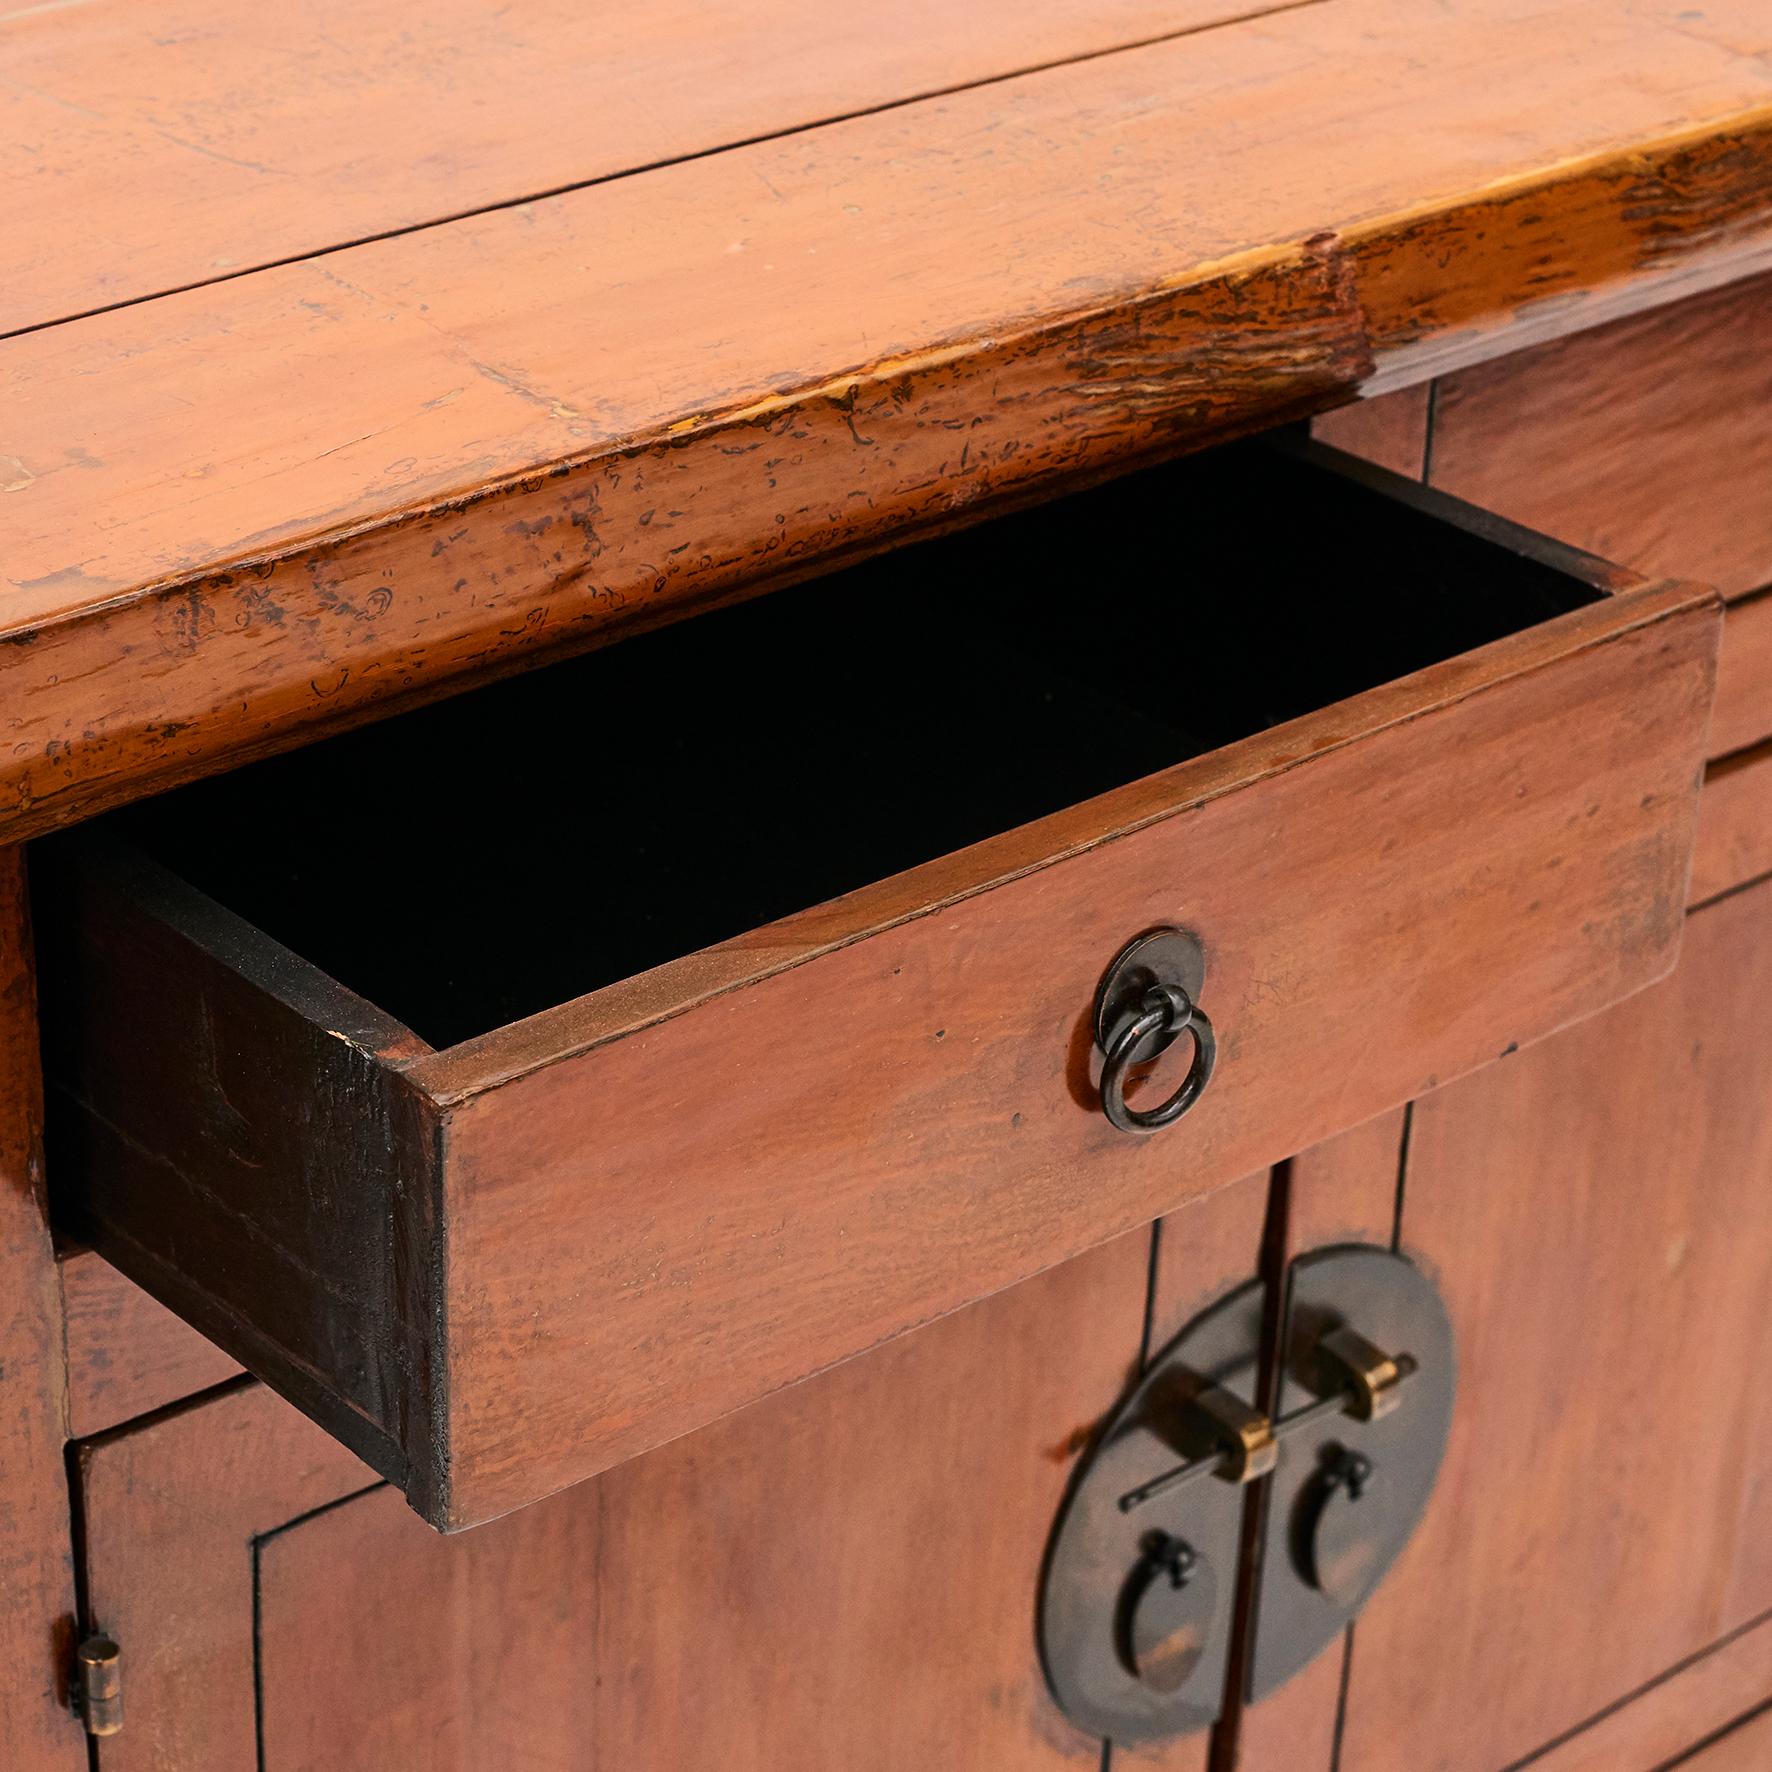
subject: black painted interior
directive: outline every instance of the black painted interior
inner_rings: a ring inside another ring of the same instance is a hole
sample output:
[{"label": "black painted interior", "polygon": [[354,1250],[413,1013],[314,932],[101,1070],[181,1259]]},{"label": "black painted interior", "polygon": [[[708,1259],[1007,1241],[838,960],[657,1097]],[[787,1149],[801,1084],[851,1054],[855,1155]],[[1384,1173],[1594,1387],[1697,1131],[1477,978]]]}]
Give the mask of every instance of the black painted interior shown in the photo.
[{"label": "black painted interior", "polygon": [[1313,465],[1248,444],[1142,473],[492,686],[170,794],[105,822],[440,1047],[584,993],[1594,600],[1588,585]]}]

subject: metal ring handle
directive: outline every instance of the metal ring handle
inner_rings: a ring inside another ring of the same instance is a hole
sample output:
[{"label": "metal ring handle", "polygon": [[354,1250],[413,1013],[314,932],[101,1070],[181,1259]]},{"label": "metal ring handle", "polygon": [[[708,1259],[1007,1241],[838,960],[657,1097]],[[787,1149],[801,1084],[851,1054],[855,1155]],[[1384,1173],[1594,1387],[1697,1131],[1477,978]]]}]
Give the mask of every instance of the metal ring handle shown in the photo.
[{"label": "metal ring handle", "polygon": [[[1129,1134],[1148,1135],[1175,1122],[1192,1107],[1211,1079],[1216,1060],[1216,1040],[1210,1021],[1185,991],[1173,986],[1155,984],[1143,994],[1139,1014],[1124,1025],[1107,1050],[1100,1088],[1103,1113],[1114,1127]],[[1154,1109],[1137,1110],[1127,1104],[1124,1091],[1134,1052],[1147,1037],[1160,1032],[1174,1037],[1185,1031],[1192,1036],[1195,1049],[1192,1063],[1183,1081],[1166,1101]]]}]

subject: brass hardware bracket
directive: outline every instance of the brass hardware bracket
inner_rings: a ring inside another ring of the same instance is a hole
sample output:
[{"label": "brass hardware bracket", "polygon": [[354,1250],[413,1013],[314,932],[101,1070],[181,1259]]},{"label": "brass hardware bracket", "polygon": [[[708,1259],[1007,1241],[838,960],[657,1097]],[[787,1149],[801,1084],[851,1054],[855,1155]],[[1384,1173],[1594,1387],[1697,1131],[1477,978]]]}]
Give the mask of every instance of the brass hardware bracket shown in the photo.
[{"label": "brass hardware bracket", "polygon": [[[1403,1381],[1419,1369],[1412,1354],[1385,1355],[1351,1330],[1332,1331],[1318,1346],[1319,1356],[1348,1371],[1347,1384],[1270,1422],[1267,1416],[1217,1386],[1206,1386],[1188,1405],[1222,1431],[1210,1452],[1190,1459],[1120,1496],[1118,1505],[1124,1513],[1209,1474],[1241,1484],[1266,1476],[1276,1467],[1281,1442],[1340,1413],[1366,1422],[1383,1418],[1401,1402]],[[1357,1343],[1364,1363],[1356,1370],[1328,1346],[1331,1340],[1351,1349]]]}]

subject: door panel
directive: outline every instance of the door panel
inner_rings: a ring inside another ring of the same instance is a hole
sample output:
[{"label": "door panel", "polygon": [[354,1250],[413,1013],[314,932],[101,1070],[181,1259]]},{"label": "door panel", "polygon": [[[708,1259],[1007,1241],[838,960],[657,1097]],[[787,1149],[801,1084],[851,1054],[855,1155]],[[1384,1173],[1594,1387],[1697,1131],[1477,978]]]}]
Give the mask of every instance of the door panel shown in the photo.
[{"label": "door panel", "polygon": [[[1147,1358],[1160,1352],[1199,1312],[1252,1279],[1259,1271],[1270,1183],[1270,1173],[1264,1170],[1166,1216],[1156,1228],[1150,1272],[1150,1294],[1145,1353]],[[1171,1741],[1113,1747],[1109,1769],[1159,1769],[1163,1772],[1207,1772],[1211,1745],[1206,1735],[1194,1735]]]},{"label": "door panel", "polygon": [[[594,1604],[599,1522],[595,1496],[574,1490],[459,1539],[441,1540],[386,1487],[268,1537],[259,1548],[260,1664],[263,1698],[263,1766],[283,1772],[341,1772],[345,1768],[472,1768],[509,1764],[521,1745],[524,1765],[542,1769],[604,1765],[594,1754],[598,1701],[613,1671],[605,1663]],[[685,1521],[678,1544],[659,1547],[660,1562],[696,1566],[709,1547],[693,1521]]]},{"label": "door panel", "polygon": [[1491,1772],[1568,1730],[1772,1605],[1772,1396],[1744,1379],[1772,1358],[1772,1040],[1772,886],[1727,898],[1690,919],[1682,964],[1671,979],[1562,1036],[1423,1099],[1413,1111],[1402,1220],[1403,1246],[1440,1279],[1459,1336],[1460,1399],[1445,1470],[1422,1529],[1356,1627],[1341,1760],[1363,1772]]},{"label": "door panel", "polygon": [[79,1485],[84,1517],[88,1625],[117,1639],[123,1654],[125,1727],[97,1745],[99,1772],[238,1772],[257,1763],[255,1739],[254,1566],[258,1537],[377,1482],[367,1467],[273,1394],[245,1380],[218,1397],[84,1443],[78,1451]]}]

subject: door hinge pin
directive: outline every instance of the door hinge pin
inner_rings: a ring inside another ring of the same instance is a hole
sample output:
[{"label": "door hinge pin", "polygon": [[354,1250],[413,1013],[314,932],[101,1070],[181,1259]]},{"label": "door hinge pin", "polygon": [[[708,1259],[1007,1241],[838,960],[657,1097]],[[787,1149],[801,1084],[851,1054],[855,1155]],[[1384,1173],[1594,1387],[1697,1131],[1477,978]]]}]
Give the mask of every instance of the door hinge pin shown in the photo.
[{"label": "door hinge pin", "polygon": [[70,1706],[88,1734],[98,1739],[119,1734],[123,1724],[123,1702],[121,1686],[121,1652],[116,1640],[100,1632],[84,1638],[77,1647],[69,1694]]}]

